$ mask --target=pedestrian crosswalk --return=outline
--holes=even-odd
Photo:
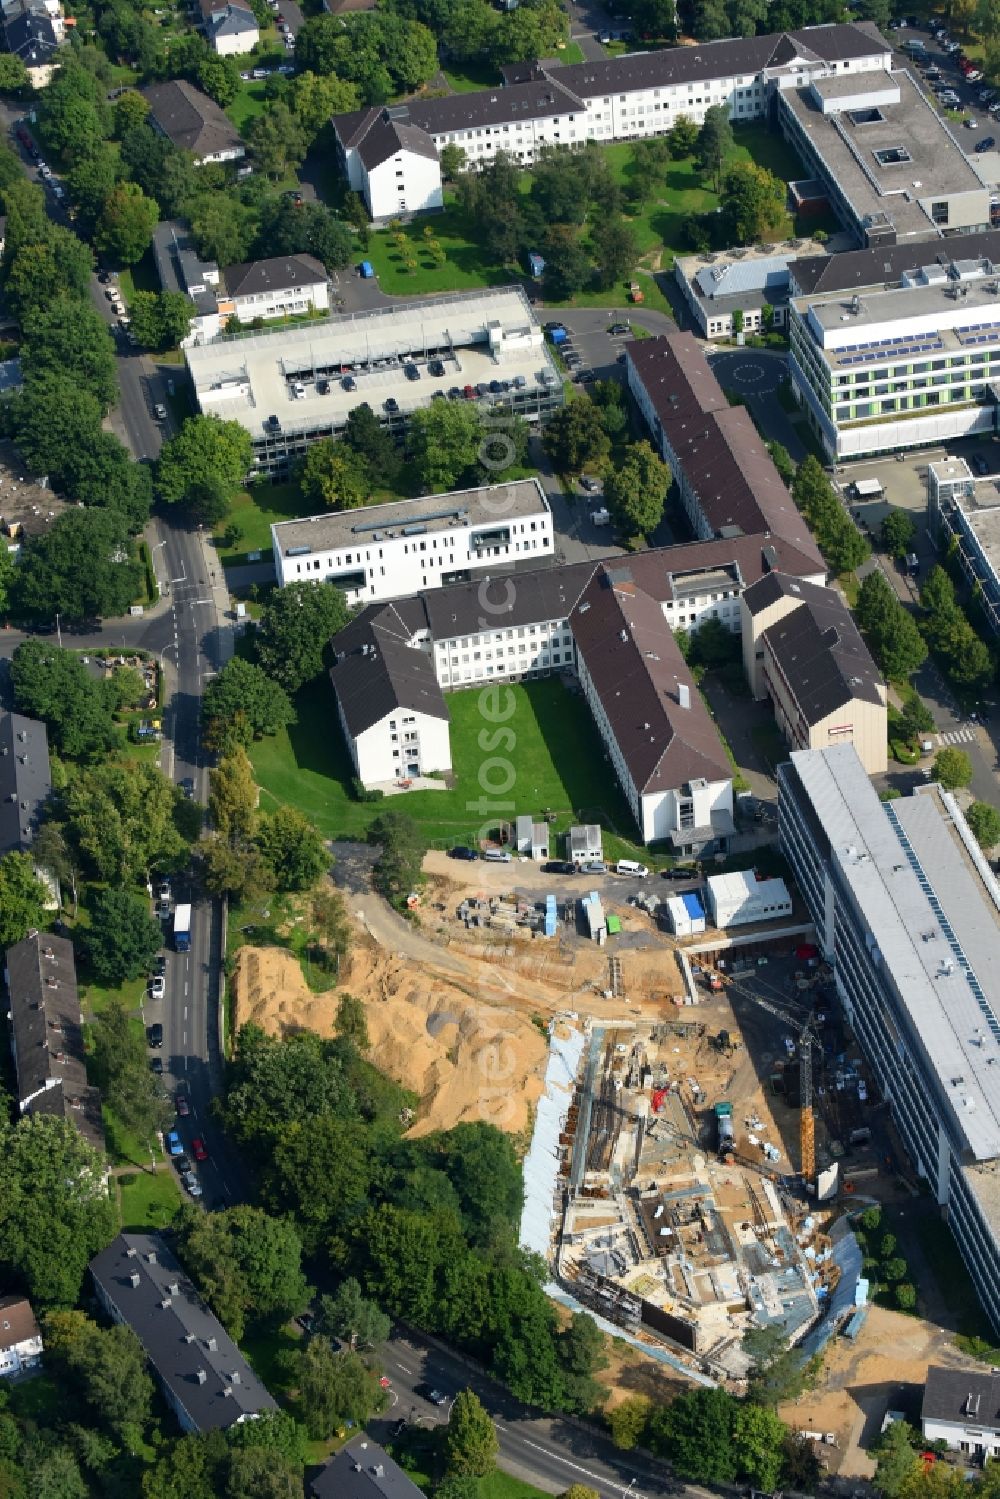
[[[954,745],[962,743],[974,742],[976,738],[975,729],[969,725],[954,730],[938,733],[937,740],[940,745]]]

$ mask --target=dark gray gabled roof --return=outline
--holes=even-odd
[[[576,648],[599,698],[610,728],[640,795],[676,789],[699,777],[714,781],[730,779],[733,773],[722,743],[659,604],[637,586],[630,573],[630,560],[624,557],[599,567],[571,613],[571,622]],[[682,706],[683,688],[687,688],[687,706]]]
[[[313,1499],[423,1499],[423,1494],[409,1477],[380,1446],[364,1434],[351,1438],[309,1484]]]
[[[36,831],[41,811],[51,792],[51,779],[46,727],[44,723],[17,714],[0,711],[0,857],[12,851],[29,851]]]
[[[351,629],[349,640],[345,641],[342,634],[335,637],[334,648],[337,659],[330,672],[330,678],[349,732],[354,739],[398,709],[418,712],[447,721],[448,713],[430,653],[406,643],[414,632],[401,630],[392,606],[385,606],[360,629]]]
[[[366,169],[370,171],[404,151],[434,160],[438,158],[437,148],[425,129],[390,117],[386,111],[368,130],[359,146],[359,154]]]
[[[479,633],[502,626],[514,627],[567,618],[595,569],[596,563],[589,561],[534,571],[511,573],[428,591],[423,596],[431,636],[435,641]]]
[[[806,723],[812,727],[856,699],[880,706],[886,699],[883,681],[847,607],[835,590],[772,573],[746,592],[747,603],[752,612],[759,611],[762,598],[781,594],[794,600],[796,606],[762,633]]]
[[[36,933],[7,949],[5,959],[10,1030],[15,1067],[17,1103],[22,1112],[51,1114],[68,1119],[95,1148],[105,1148],[99,1091],[88,1085],[82,1031],[82,1020],[72,942],[51,933]]]
[[[215,1315],[209,1309],[161,1235],[123,1233],[90,1262],[90,1272],[101,1299],[114,1316],[134,1330],[153,1369],[172,1399],[184,1407],[196,1431],[225,1429],[246,1418],[277,1409],[277,1405]]]
[[[15,15],[9,16],[4,20],[4,33],[8,50],[20,58],[28,68],[44,65],[61,44],[52,19],[43,10],[27,9]]]
[[[148,85],[140,91],[148,101],[152,120],[162,133],[181,149],[189,150],[198,158],[243,148],[243,143],[238,131],[222,110],[212,99],[183,80],[171,80],[166,82]]]
[[[223,275],[226,289],[230,296],[239,297],[267,293],[302,286],[324,284],[329,279],[324,266],[313,256],[304,254],[278,257],[247,263],[234,264],[225,268]]]
[[[1000,1373],[982,1369],[960,1370],[931,1365],[928,1369],[921,1411],[922,1420],[947,1421],[995,1430],[1000,1429]]]
[[[802,257],[791,262],[789,272],[801,295],[827,294],[897,283],[905,272],[937,264],[948,265],[954,258],[987,260],[995,266],[1000,266],[1000,229],[991,229],[945,241],[935,240],[904,243],[871,249],[850,250],[838,254]]]

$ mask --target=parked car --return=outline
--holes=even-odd
[[[404,374],[407,380],[416,381],[420,379],[420,373],[419,369],[415,363],[409,362],[403,366]]]
[[[150,1025],[147,1030],[147,1037],[149,1048],[161,1048],[163,1044],[163,1028],[162,1023],[157,1022]]]
[[[163,1064],[162,1060],[159,1056],[151,1057],[149,1064],[151,1072],[155,1075],[159,1076],[163,1074]]]
[[[165,978],[162,976],[153,977],[149,987],[150,997],[153,1000],[162,1000],[165,996]]]
[[[549,861],[542,865],[543,872],[564,875],[574,875],[578,872],[577,865],[571,861]]]
[[[170,1157],[175,1157],[183,1155],[184,1149],[182,1142],[179,1135],[176,1130],[171,1130],[166,1135],[165,1140]]]
[[[343,389],[348,392],[357,390],[357,382],[354,376],[347,375],[342,378],[341,383]]]
[[[193,1170],[183,1173],[181,1179],[185,1188],[193,1198],[200,1198],[203,1194],[203,1190]]]
[[[661,871],[661,876],[665,879],[671,881],[683,881],[688,882],[699,879],[700,875],[698,869],[687,867],[676,867]]]
[[[195,791],[193,778],[189,777],[183,777],[178,782],[178,788],[187,799],[193,800]]]
[[[419,1385],[415,1386],[414,1393],[436,1406],[440,1407],[447,1403],[448,1397],[438,1389],[432,1386],[428,1381]]]
[[[191,1149],[195,1159],[199,1162],[204,1162],[208,1157],[208,1151],[201,1137],[195,1137],[191,1143]]]
[[[178,1091],[175,1096],[175,1103],[176,1111],[179,1117],[188,1117],[190,1113],[190,1104],[185,1092]]]
[[[612,335],[618,336],[625,335],[631,332],[631,325],[627,322],[616,322],[610,326],[608,331]]]
[[[478,861],[479,856],[478,851],[467,846],[460,846],[455,847],[450,850],[449,857],[459,860],[472,861]]]
[[[428,364],[428,371],[432,376],[439,377],[444,375],[445,371],[444,363],[439,359],[432,359]]]
[[[386,412],[391,414],[399,412],[399,406],[398,401],[394,398],[390,397],[385,400],[384,404],[384,408]]]
[[[583,873],[594,874],[603,874],[607,873],[607,866],[603,861],[597,860],[592,860],[581,864],[580,868]]]
[[[161,402],[154,405],[154,417],[157,422],[165,422],[168,416],[167,409]]]
[[[979,138],[975,146],[976,153],[982,153],[994,149],[996,143],[994,137],[990,136]]]
[[[165,975],[166,967],[166,954],[161,952],[157,957],[154,964],[154,976]]]

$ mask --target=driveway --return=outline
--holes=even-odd
[[[714,350],[706,345],[705,352],[714,374],[724,389],[734,391],[744,398],[760,430],[769,438],[782,443],[796,463],[808,454],[796,428],[778,399],[778,391],[787,374],[787,356],[776,351],[752,349]]]

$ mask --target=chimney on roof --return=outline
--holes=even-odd
[[[168,1310],[172,1303],[172,1298],[169,1295],[160,1301],[161,1309]]]
[[[690,689],[688,684],[678,683],[678,702],[679,706],[685,709],[690,709],[691,705]]]
[[[178,1295],[180,1290],[179,1285],[175,1280],[168,1285],[168,1290],[171,1295]]]
[[[138,1272],[133,1272],[130,1276],[130,1281],[133,1288],[137,1288],[139,1286],[141,1278]]]
[[[151,1250],[147,1252],[147,1259],[150,1264],[155,1264],[157,1260],[156,1250]]]
[[[196,1379],[199,1385],[204,1385],[207,1381],[207,1372],[203,1369],[199,1369],[196,1374]]]

